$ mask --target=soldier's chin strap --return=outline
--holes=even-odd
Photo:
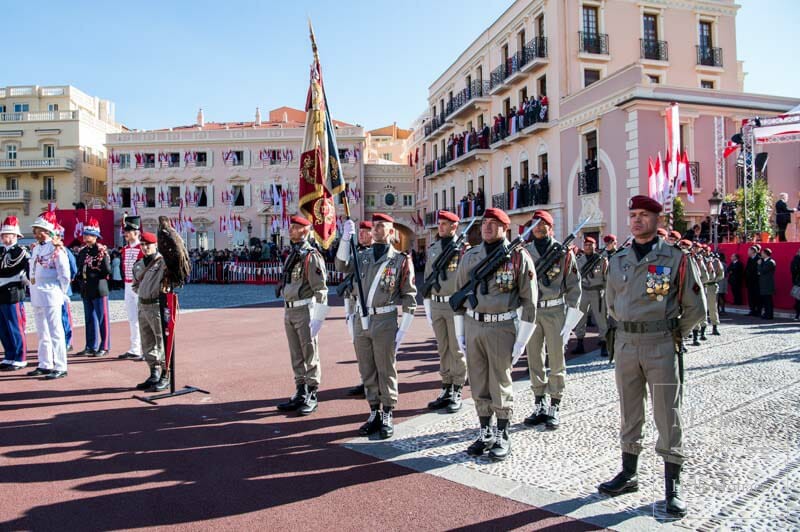
[[[524,351],[526,346],[533,334],[535,329],[535,323],[519,320],[517,333],[512,353],[512,366],[516,364]]]

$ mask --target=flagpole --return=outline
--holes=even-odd
[[[359,263],[357,259],[357,249],[355,239],[351,237],[349,241],[350,247],[350,255],[353,262],[355,280],[358,288],[359,304],[361,310],[362,324],[367,323],[369,315],[360,273]],[[315,65],[318,70],[320,77],[320,86],[326,113],[332,124],[331,112],[328,104],[326,91],[322,78],[317,45],[312,23],[310,17],[308,17],[308,23]],[[343,203],[346,219],[351,220],[351,213],[345,187],[339,194],[340,200]],[[339,161],[339,152],[333,154],[336,160],[337,168],[341,176],[341,165]]]

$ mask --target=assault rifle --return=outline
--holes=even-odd
[[[300,251],[293,247],[284,265],[280,283],[276,286],[276,297],[280,297],[282,291],[289,282],[291,278],[291,272],[295,264],[300,257]]]
[[[454,311],[460,310],[467,300],[474,310],[478,303],[476,292],[480,288],[482,294],[488,294],[488,282],[502,264],[508,260],[515,251],[524,246],[528,236],[539,222],[538,218],[535,222],[509,244],[502,244],[471,269],[468,282],[450,297],[449,304]]]
[[[475,217],[469,225],[446,247],[433,263],[431,273],[424,281],[422,285],[421,292],[424,298],[429,298],[433,287],[438,291],[441,287],[440,281],[447,281],[447,267],[454,256],[461,251],[462,246],[466,241],[468,233],[475,222]]]
[[[551,282],[547,274],[552,267],[564,257],[569,249],[571,242],[575,239],[576,235],[589,220],[588,216],[560,243],[557,242],[549,247],[549,249],[537,260],[535,264],[537,276],[544,286],[549,286]]]
[[[351,274],[346,275],[342,282],[337,285],[335,289],[337,296],[344,297],[345,293],[349,291],[352,293],[354,277],[354,273],[349,273]]]
[[[591,273],[603,257],[610,258],[626,246],[631,241],[632,237],[630,236],[614,251],[610,253],[606,246],[598,253],[594,253],[591,259],[589,259],[580,272],[582,278]]]

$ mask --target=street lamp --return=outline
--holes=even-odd
[[[718,238],[718,218],[721,212],[721,207],[725,197],[715,188],[711,196],[708,200],[709,206],[709,213],[712,218],[713,229],[712,230],[712,243],[715,251],[717,250]]]

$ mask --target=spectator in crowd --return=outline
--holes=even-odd
[[[520,186],[520,201],[522,206],[526,207],[531,205],[530,191],[530,187],[529,176],[524,176],[522,184]]]
[[[113,250],[111,254],[111,289],[114,290],[119,289],[123,287],[123,281],[121,273],[121,261],[120,254],[117,250]]]
[[[701,242],[701,226],[697,224],[694,224],[691,229],[684,236],[684,238],[693,242]]]
[[[790,265],[791,278],[794,292],[800,291],[800,248],[799,248]],[[793,294],[795,300],[794,305],[795,314],[794,321],[800,321],[800,294]]]
[[[711,226],[712,224],[710,216],[706,216],[706,217],[701,224],[700,237],[700,242],[711,242]]]
[[[756,244],[750,247],[748,251],[748,260],[745,269],[745,280],[748,292],[748,301],[750,309],[749,315],[757,317],[761,315],[761,311],[759,281],[760,246]]]
[[[791,220],[791,213],[795,212],[795,209],[788,208],[788,194],[784,192],[779,194],[779,200],[777,201],[775,207],[778,242],[787,242],[786,233],[786,229]]]
[[[733,295],[734,303],[736,305],[743,305],[742,288],[744,277],[744,267],[742,263],[739,259],[739,254],[733,253],[731,262],[727,268],[728,285]]]
[[[763,309],[763,313],[762,318],[769,320],[773,319],[773,297],[775,289],[774,275],[776,267],[775,261],[771,258],[772,252],[768,247],[761,250],[761,261],[759,265],[759,287],[761,302]]]
[[[718,283],[717,300],[718,310],[720,314],[725,314],[725,303],[726,303],[725,299],[728,289],[728,285],[727,276],[723,274],[722,279]],[[720,252],[718,254],[719,260],[724,272],[726,262],[726,258],[724,253]]]

